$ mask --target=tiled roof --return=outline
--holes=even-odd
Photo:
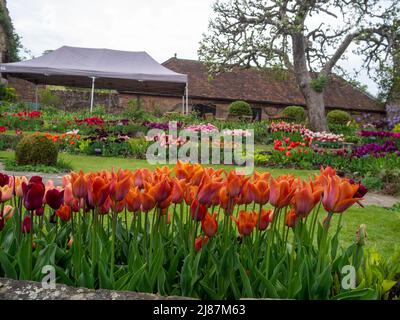
[[[210,80],[207,74],[206,68],[202,62],[191,60],[172,58],[163,63],[164,66],[176,72],[180,73],[187,74],[189,78],[189,89],[190,97],[195,98],[199,98],[225,100],[244,100],[249,102],[258,103],[284,105],[305,105],[305,101],[298,87],[293,74],[287,73],[283,76],[272,69],[266,69],[262,70],[254,68],[246,69],[240,68],[236,68],[232,71],[223,73]],[[367,94],[357,89],[338,76],[334,76],[325,89],[325,103],[327,108],[336,108],[360,111],[372,111],[385,112],[384,106]]]

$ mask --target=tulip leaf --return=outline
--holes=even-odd
[[[100,288],[103,289],[111,289],[114,287],[110,276],[108,275],[107,275],[105,263],[102,261],[100,261],[98,265],[98,271]]]
[[[333,300],[373,300],[378,298],[378,293],[377,291],[370,288],[366,288],[362,289],[356,289],[341,293],[331,298]]]
[[[254,295],[250,281],[248,276],[242,264],[239,260],[239,257],[237,257],[237,263],[241,278],[243,285],[244,293],[247,298],[255,297],[254,296]]]
[[[17,276],[15,269],[7,256],[8,255],[4,252],[0,250],[0,264],[2,268],[4,271],[5,277],[13,279],[18,279]]]
[[[384,293],[388,292],[394,285],[396,285],[397,282],[395,281],[385,279],[384,281],[383,279],[382,285],[382,289]]]
[[[142,278],[144,274],[144,272],[148,265],[145,263],[145,264],[135,272],[132,274],[131,275],[128,286],[127,285],[126,290],[133,291],[138,291],[138,286],[139,282]]]

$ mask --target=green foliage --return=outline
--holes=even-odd
[[[23,138],[18,144],[15,151],[15,157],[17,165],[39,165],[56,166],[57,162],[58,154],[58,150],[54,143],[44,136],[34,135],[28,135]]]
[[[317,78],[312,80],[311,83],[311,87],[317,92],[322,93],[328,82],[328,78],[325,76],[320,76]]]
[[[17,100],[17,96],[16,91],[14,88],[4,85],[6,84],[0,83],[0,99],[1,101],[10,102],[16,102]]]
[[[146,159],[146,153],[148,148],[151,143],[152,142],[147,142],[145,139],[141,138],[139,139],[130,139],[129,142],[131,149],[132,156],[136,159]]]
[[[7,14],[2,6],[0,6],[0,23],[6,36],[7,45],[7,49],[5,57],[5,62],[13,62],[20,61],[19,51],[22,47],[21,40],[19,36],[15,31],[13,24],[8,14]]]
[[[61,102],[60,98],[49,89],[40,89],[39,92],[39,100],[42,105],[49,107],[59,107],[61,103]]]
[[[301,122],[305,122],[306,118],[307,117],[306,112],[303,107],[299,106],[287,106],[282,112],[282,116],[285,117],[293,119],[294,121],[298,123]]]
[[[134,120],[141,121],[148,120],[149,118],[150,113],[144,110],[143,109],[143,100],[141,99],[133,99],[128,102],[128,103],[122,115],[126,118]]]
[[[229,107],[229,114],[236,116],[252,116],[252,110],[250,104],[244,101],[234,101],[236,102],[231,103]]]
[[[59,160],[55,166],[49,166],[40,164],[38,165],[17,165],[16,161],[12,159],[9,159],[4,162],[5,168],[5,170],[9,171],[22,172],[27,172],[50,173],[66,173],[71,171],[72,167],[70,163],[62,159]]]
[[[14,150],[21,139],[22,138],[20,135],[16,135],[0,134],[0,150],[7,150],[9,149]]]
[[[330,111],[327,115],[327,119],[328,125],[346,125],[350,120],[351,122],[351,117],[349,113],[345,111],[341,110],[332,110],[334,111]]]

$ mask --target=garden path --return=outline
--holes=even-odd
[[[400,197],[396,197],[388,195],[378,194],[380,193],[369,192],[365,197],[362,203],[367,206],[374,205],[385,208],[392,208],[395,204],[400,203]],[[29,178],[33,176],[38,175],[42,176],[45,184],[48,180],[52,180],[56,186],[62,184],[62,177],[66,174],[61,173],[55,174],[48,173],[26,172],[22,172],[4,171],[4,165],[0,162],[0,171],[9,175],[25,176]]]

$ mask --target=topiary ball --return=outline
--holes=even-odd
[[[296,122],[305,122],[306,118],[307,117],[306,112],[303,107],[299,106],[287,106],[282,112],[282,116],[285,117],[293,119]]]
[[[243,101],[236,101],[232,103],[231,103],[229,107],[229,114],[236,116],[251,116],[253,115],[251,107],[247,102]]]
[[[351,117],[349,113],[345,111],[339,110],[332,110],[334,111],[330,111],[327,115],[327,119],[328,125],[334,124],[332,125],[346,125],[351,119]]]
[[[16,147],[15,152],[15,157],[17,165],[39,165],[55,166],[57,163],[58,153],[58,149],[54,143],[50,140],[44,136],[38,135],[29,135],[24,137],[23,137]]]

